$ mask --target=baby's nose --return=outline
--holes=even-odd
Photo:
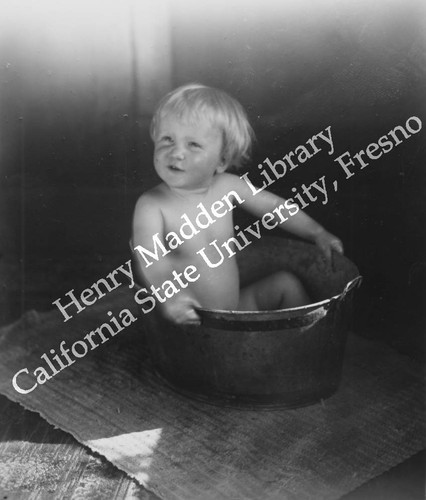
[[[181,146],[177,144],[173,147],[173,148],[171,153],[174,158],[179,159],[183,159],[184,157],[184,148]]]

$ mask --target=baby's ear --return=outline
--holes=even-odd
[[[223,158],[220,164],[217,166],[216,173],[223,173],[227,170],[228,166],[228,165],[225,159]]]

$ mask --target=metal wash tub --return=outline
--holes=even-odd
[[[263,238],[260,242],[241,251],[238,257],[242,283],[246,284],[279,269],[291,270],[301,279],[313,300],[312,304],[298,308],[259,312],[255,311],[244,312],[201,309],[202,326],[175,326],[154,313],[147,314],[147,338],[153,362],[159,375],[170,385],[180,392],[206,402],[245,408],[297,407],[312,404],[330,396],[338,389],[348,328],[352,313],[353,294],[361,281],[357,267],[345,257],[335,254],[333,260],[333,270],[314,245],[281,238]]]

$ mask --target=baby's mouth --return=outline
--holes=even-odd
[[[179,172],[183,172],[184,170],[181,168],[175,165],[169,165],[169,167],[168,168],[173,171]]]

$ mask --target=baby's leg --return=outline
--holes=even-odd
[[[239,310],[271,310],[288,308],[302,306],[310,303],[310,299],[301,282],[294,274],[286,271],[279,271],[248,286],[241,290],[239,306]]]

